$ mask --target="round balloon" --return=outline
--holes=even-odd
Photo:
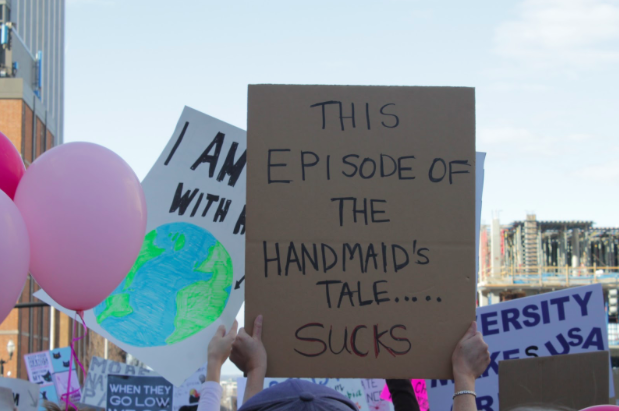
[[[18,187],[14,201],[21,212],[28,229],[31,249],[30,272],[44,290],[58,303],[66,308],[78,311],[90,309],[102,302],[126,276],[139,254],[145,233],[147,215],[144,194],[139,180],[128,164],[112,151],[96,144],[81,142],[59,145],[40,156],[27,170]]]
[[[7,194],[13,200],[19,182],[25,171],[25,167],[21,157],[18,151],[11,141],[0,131],[0,190]]]
[[[0,191],[0,322],[1,324],[13,308],[21,293],[28,275],[28,269],[30,254],[30,248],[27,229],[19,210],[13,202],[4,192]]]

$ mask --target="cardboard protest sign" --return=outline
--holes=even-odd
[[[478,329],[483,335],[491,355],[491,362],[488,368],[476,382],[477,409],[485,411],[497,411],[499,407],[498,393],[499,389],[499,361],[531,357],[541,357],[608,350],[606,318],[602,286],[597,284],[542,294],[477,308]],[[454,388],[453,381],[443,380],[427,380],[428,395],[432,411],[451,411]]]
[[[245,212],[246,162],[246,133],[240,129],[189,108],[185,108],[170,140],[159,158],[142,183],[148,208],[147,233],[140,255],[125,279],[107,299],[93,310],[85,312],[86,325],[151,367],[175,385],[180,385],[207,360],[206,346],[219,325],[231,326],[243,301]],[[74,314],[59,306],[42,291],[34,295],[68,314]]]
[[[151,411],[155,409],[159,411],[172,411],[173,385],[161,377],[145,376],[132,376],[108,375],[107,400],[106,410],[111,411],[131,410],[134,411]]]
[[[250,327],[258,313],[265,316],[263,339],[268,352],[268,375],[281,377],[367,377],[372,378],[451,377],[451,351],[475,316],[475,108],[474,89],[450,87],[375,87],[262,85],[249,87],[248,114],[248,203],[246,321]]]
[[[613,367],[611,371],[612,371],[612,377],[614,385],[614,389],[615,397],[612,397],[610,403],[612,404],[619,405],[619,401],[617,398],[617,394],[619,394],[619,369]]]
[[[39,402],[39,392],[40,388],[39,385],[26,381],[18,379],[0,377],[0,387],[8,390],[11,395],[11,403],[21,411],[37,411]],[[0,407],[0,409],[6,409],[1,407]]]
[[[499,362],[499,411],[507,411],[522,407],[526,409],[532,406],[544,406],[549,409],[555,409],[562,406],[575,410],[581,410],[591,406],[609,404],[609,353],[605,351],[596,352],[504,361]]]
[[[116,375],[139,376],[158,376],[155,372],[139,367],[104,359],[93,355],[84,383],[81,401],[85,404],[92,406],[102,407],[106,406],[107,384],[108,376],[112,374]]]
[[[322,379],[306,378],[301,379],[307,381],[320,385],[323,385],[333,389],[348,398],[354,403],[355,403],[360,411],[369,411],[370,409],[366,400],[364,390],[360,379],[334,379],[326,378]],[[240,408],[243,402],[247,378],[239,377],[237,380],[237,408]],[[264,390],[289,379],[283,378],[265,378]]]

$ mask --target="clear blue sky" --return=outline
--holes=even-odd
[[[247,85],[257,83],[471,86],[477,89],[477,150],[487,152],[482,221],[489,222],[493,211],[499,211],[502,223],[524,219],[528,211],[545,220],[592,220],[599,226],[619,226],[619,2],[610,0],[438,1],[394,0],[368,1],[221,1],[67,0],[65,141],[92,141],[118,152],[143,179],[168,141],[184,104],[246,129]]]

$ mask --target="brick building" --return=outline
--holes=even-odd
[[[64,57],[64,0],[49,2],[29,0],[0,0],[0,130],[10,139],[21,154],[26,166],[47,150],[62,142]],[[68,344],[70,320],[40,303],[31,295],[39,289],[35,281],[29,277],[16,308],[0,326],[0,359],[8,361],[4,366],[4,375],[27,379],[26,369],[22,359],[24,354],[48,349]],[[10,340],[17,346],[14,355],[10,360],[6,347]]]
[[[10,139],[21,154],[26,167],[47,150],[63,142],[64,102],[64,40],[65,0],[0,0],[0,130]],[[3,366],[4,375],[27,380],[27,372],[22,355],[71,345],[73,320],[36,299],[32,294],[41,289],[35,281],[29,277],[16,307],[0,326],[0,360],[7,361]],[[125,353],[94,333],[90,333],[77,344],[77,354],[87,368],[92,354],[124,362]],[[10,360],[7,346],[10,340],[15,346],[15,352]],[[76,327],[76,336],[82,336],[82,327]]]

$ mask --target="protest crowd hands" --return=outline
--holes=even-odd
[[[253,334],[250,336],[243,327],[239,332],[232,346],[231,361],[242,371],[247,374],[255,373],[259,372],[265,375],[267,364],[267,354],[261,339],[263,319],[262,315],[258,315],[254,321]]]
[[[224,325],[220,325],[211,340],[208,346],[208,360],[207,381],[214,381],[219,382],[220,372],[222,365],[228,358],[232,350],[232,346],[237,336],[238,322],[235,320],[231,328],[227,333]]]
[[[452,355],[452,359],[454,378],[459,379],[474,380],[482,374],[486,369],[490,362],[490,355],[488,350],[488,346],[484,341],[481,332],[477,331],[477,323],[474,321],[456,347]]]
[[[488,345],[484,342],[482,334],[477,329],[477,324],[474,320],[462,338],[458,343],[452,355],[452,366],[454,378],[454,390],[457,396],[454,396],[453,407],[453,411],[473,411],[477,410],[476,397],[474,394],[475,388],[475,381],[486,369],[490,362],[490,355],[488,349]]]
[[[253,332],[251,336],[242,328],[239,332],[235,341],[232,347],[231,360],[238,368],[246,374],[247,378],[246,388],[244,398],[244,402],[248,401],[253,396],[262,391],[266,374],[267,364],[267,354],[264,346],[262,342],[262,333],[263,319],[262,315],[258,315],[254,322]]]

